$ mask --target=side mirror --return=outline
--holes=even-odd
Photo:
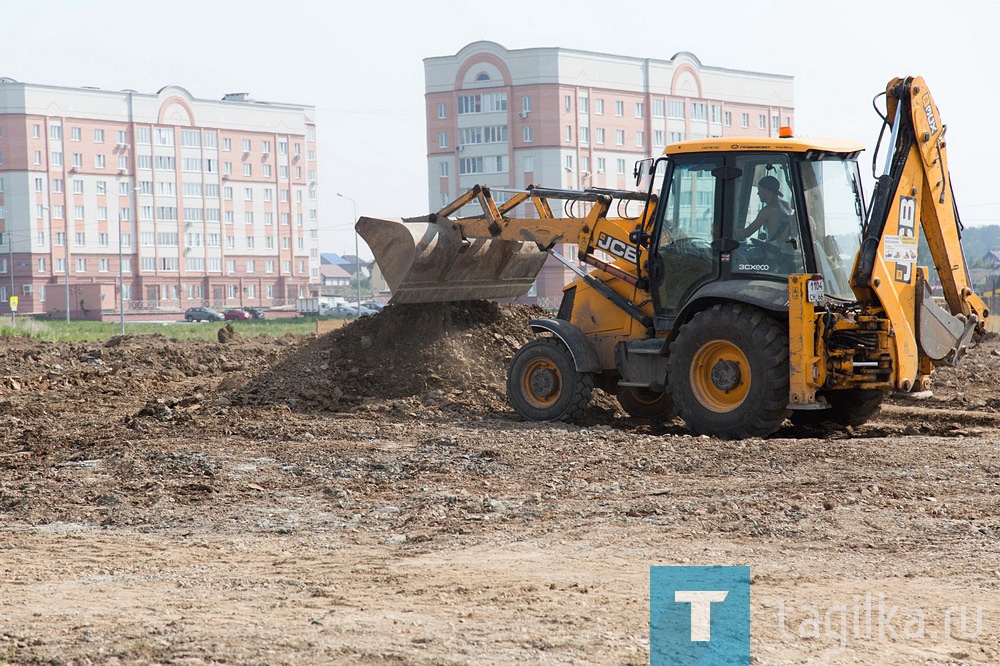
[[[643,191],[647,189],[645,185],[647,180],[652,178],[654,162],[654,158],[645,158],[636,162],[634,166],[633,175],[635,179],[636,186]]]

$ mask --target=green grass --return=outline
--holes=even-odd
[[[121,333],[120,322],[97,322],[89,321],[67,322],[60,320],[45,320],[26,317],[17,319],[13,327],[7,318],[0,326],[0,337],[23,336],[45,341],[87,341],[108,339]],[[230,322],[171,323],[126,323],[124,332],[128,335],[141,335],[158,334],[174,339],[194,339],[217,340],[217,330]],[[279,337],[289,333],[297,335],[315,334],[315,318],[296,318],[235,321],[231,322],[243,337],[248,338],[263,336]]]

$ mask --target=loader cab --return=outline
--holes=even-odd
[[[657,329],[670,329],[690,304],[699,299],[744,301],[775,312],[787,310],[787,278],[794,273],[822,273],[828,296],[845,300],[855,299],[849,284],[851,264],[859,246],[864,210],[855,151],[789,150],[787,145],[772,147],[757,139],[754,149],[736,150],[738,145],[699,141],[685,142],[668,148],[667,160],[655,163],[663,175],[649,258],[649,273]]]

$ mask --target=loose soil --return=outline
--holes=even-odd
[[[770,438],[737,441],[691,436],[679,421],[656,423],[627,417],[613,398],[598,392],[587,420],[578,424],[524,422],[506,405],[505,368],[518,347],[531,338],[526,322],[541,313],[530,308],[474,302],[443,305],[395,306],[325,335],[243,339],[236,324],[214,342],[127,335],[93,343],[47,343],[7,337],[0,351],[0,664],[646,664],[649,645],[648,567],[664,565],[749,565],[752,573],[752,647],[755,664],[1000,664],[1000,343],[987,339],[958,366],[936,371],[933,398],[918,402],[891,399],[867,426],[830,434],[784,428]]]

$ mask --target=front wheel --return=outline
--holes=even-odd
[[[583,416],[590,401],[594,384],[593,375],[577,371],[569,350],[561,340],[549,337],[534,340],[526,344],[517,352],[512,360],[507,380],[508,398],[515,411],[524,418],[532,421],[577,420]]]
[[[731,439],[768,435],[779,428],[788,414],[789,370],[788,334],[784,327],[761,310],[741,304],[718,304],[697,314],[683,326],[670,349],[669,382],[676,412],[693,432]]]

